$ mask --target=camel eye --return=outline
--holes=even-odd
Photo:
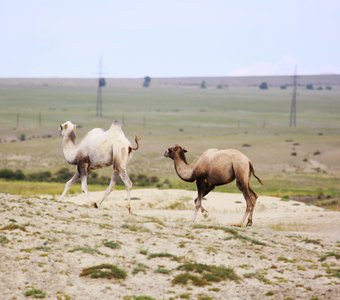
[[[66,130],[68,128],[68,124],[65,124],[63,128]]]

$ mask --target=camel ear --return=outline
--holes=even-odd
[[[183,152],[185,153],[189,152],[184,148],[182,148]]]

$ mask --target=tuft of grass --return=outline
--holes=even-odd
[[[185,293],[178,296],[180,297],[178,298],[183,299],[191,299],[191,294],[187,293]]]
[[[96,249],[88,246],[86,244],[85,246],[80,246],[74,248],[74,249],[67,251],[70,252],[75,252],[80,251],[87,254],[93,254],[91,255],[96,254],[103,255],[103,253],[102,253]]]
[[[123,270],[116,266],[112,264],[101,264],[96,266],[85,268],[82,270],[79,276],[81,277],[85,276],[89,276],[91,278],[105,278],[109,279],[113,278],[118,279],[124,279],[128,276],[127,275],[126,271]]]
[[[172,281],[173,284],[180,284],[185,285],[190,281],[196,286],[203,286],[211,284],[213,282],[218,282],[228,280],[232,280],[237,282],[241,279],[234,271],[233,269],[222,266],[218,266],[202,264],[198,263],[186,263],[176,268],[185,272],[176,276]],[[195,275],[191,273],[196,273]]]
[[[0,235],[0,245],[3,245],[9,242],[8,238],[6,236],[2,235]]]
[[[266,284],[272,284],[272,282],[264,276],[263,272],[257,271],[258,272],[247,273],[243,274],[244,278],[254,278]]]
[[[186,210],[187,208],[186,204],[184,203],[182,199],[178,200],[170,204],[166,209],[175,210]]]
[[[336,257],[334,258],[338,259],[340,258],[340,254],[339,253],[331,252],[327,252],[326,254],[321,257],[320,257],[319,261],[324,261],[329,257]]]
[[[32,288],[27,289],[24,293],[24,294],[26,297],[41,298],[45,298],[46,296],[46,292],[42,291],[42,290],[31,287]]]
[[[275,293],[273,291],[269,291],[264,294],[266,296],[273,296]]]
[[[68,295],[68,294],[58,291],[56,297],[57,295],[57,300],[72,300],[71,296]]]
[[[127,300],[157,300],[149,296],[145,295],[141,295],[139,296],[127,296],[122,299]]]
[[[122,225],[121,228],[131,230],[129,231],[138,232],[150,232],[150,230],[143,226],[139,226],[135,224],[126,224],[126,223]]]
[[[20,225],[13,223],[11,223],[1,228],[0,230],[14,230],[18,229],[24,231],[26,231],[25,225]]]
[[[162,253],[152,253],[148,255],[148,259],[152,259],[160,257],[161,258],[171,258],[171,260],[176,261],[177,261],[177,262],[181,260],[181,258],[175,255],[165,252],[160,252]]]
[[[285,257],[280,256],[277,260],[280,261],[287,263],[296,263],[296,259],[289,259]]]
[[[223,226],[219,226],[211,225],[207,226],[205,225],[201,225],[197,224],[199,225],[194,225],[193,229],[206,229],[221,230],[232,235],[234,239],[238,239],[250,242],[253,244],[257,245],[266,246],[266,243],[260,241],[250,237],[239,234],[240,233],[236,230],[235,229]]]
[[[142,272],[145,274],[146,274],[147,269],[148,269],[150,268],[146,265],[141,263],[137,263],[137,264],[132,271],[133,276],[134,275],[139,273]]]
[[[320,240],[317,240],[306,238],[303,240],[303,242],[317,245],[324,246],[322,245]]]
[[[103,243],[104,246],[112,249],[120,249],[121,247],[121,242],[119,241],[114,241],[104,240]]]
[[[174,285],[178,284],[182,285],[186,285],[190,282],[192,282],[193,285],[201,287],[209,284],[207,281],[195,275],[188,273],[182,273],[176,276],[175,276],[172,282]]]
[[[171,270],[164,268],[164,266],[158,266],[158,267],[155,271],[155,273],[158,273],[167,275],[171,273]]]

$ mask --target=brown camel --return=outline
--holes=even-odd
[[[202,154],[194,164],[188,164],[186,160],[185,154],[187,150],[178,145],[174,145],[165,151],[164,156],[173,159],[175,168],[177,174],[183,181],[190,182],[196,181],[198,195],[195,201],[195,211],[193,221],[195,221],[199,208],[204,215],[207,211],[202,207],[202,198],[217,186],[230,183],[235,179],[238,187],[243,194],[247,205],[245,213],[240,223],[234,226],[241,227],[248,215],[248,221],[246,226],[251,226],[254,207],[258,196],[250,186],[250,178],[252,174],[262,185],[261,180],[255,175],[254,168],[251,161],[240,151],[232,149],[223,150],[213,149],[209,149]]]

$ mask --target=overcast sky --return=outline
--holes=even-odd
[[[340,0],[286,0],[282,1],[264,0],[123,0],[50,0],[0,0],[0,77],[97,77],[99,59],[103,56],[103,71],[106,77],[143,77],[147,75],[155,77],[274,75],[287,75],[293,73],[295,65],[298,65],[298,74],[309,74],[340,73]]]

